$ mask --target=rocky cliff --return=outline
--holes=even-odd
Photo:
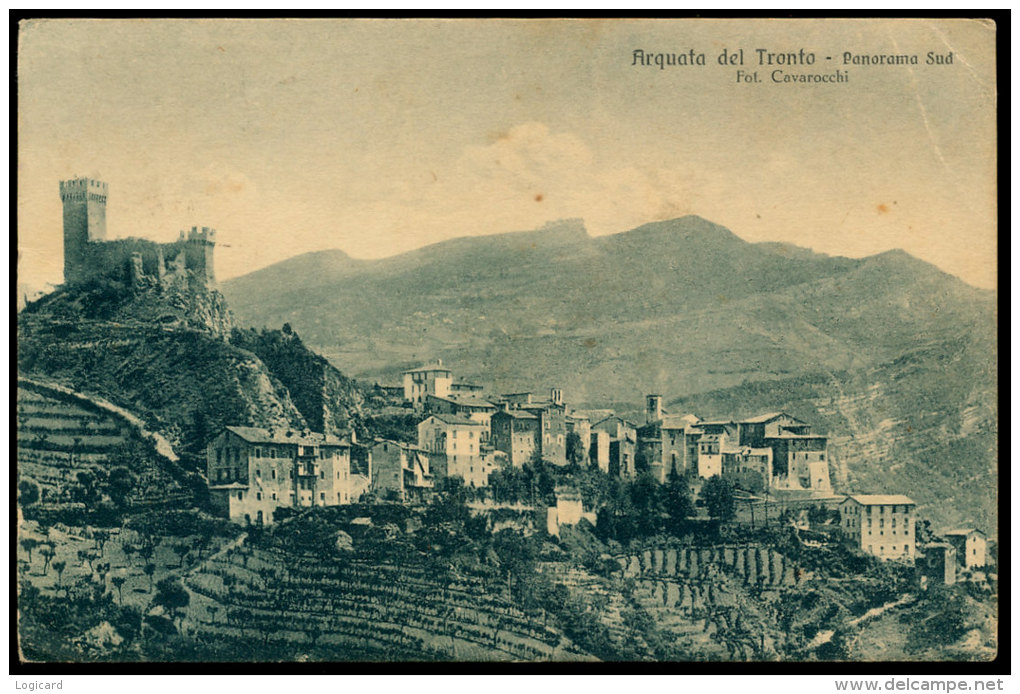
[[[108,280],[98,280],[79,287],[62,289],[27,306],[18,316],[18,366],[20,375],[41,377],[83,393],[97,395],[133,413],[164,435],[194,465],[201,465],[201,455],[208,441],[225,425],[329,428],[333,432],[350,430],[359,420],[361,399],[352,383],[324,360],[306,349],[296,335],[290,335],[285,348],[272,349],[272,338],[244,339],[233,345],[234,325],[223,296],[215,290],[183,293],[134,288]],[[263,361],[256,351],[269,358],[272,366]]]

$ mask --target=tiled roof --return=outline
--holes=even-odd
[[[617,420],[623,423],[627,427],[636,429],[637,427],[633,424],[627,420],[619,416],[614,414],[606,417],[600,420],[593,426],[596,427],[609,420]]]
[[[445,367],[440,365],[426,365],[419,367],[403,371],[404,374],[410,373],[439,371],[452,373],[451,369]]]
[[[273,430],[255,427],[235,426],[227,426],[226,429],[250,443],[271,443],[313,445],[349,445],[351,441],[331,435],[325,435],[315,432],[307,432],[302,430],[281,428]]]
[[[891,495],[851,495],[850,498],[865,506],[878,505],[915,505],[915,501],[904,495],[893,494]]]
[[[815,434],[797,434],[785,431],[773,436],[769,436],[765,437],[766,440],[781,439],[827,439],[827,435]]]
[[[786,416],[798,422],[802,421],[784,412],[778,411],[780,412],[771,412],[758,415],[741,420],[740,423],[746,423],[750,424],[767,422],[782,416]]]
[[[699,424],[700,420],[695,414],[687,414],[685,415],[663,415],[661,422],[662,429],[680,429]]]
[[[421,452],[425,450],[414,444],[405,442],[395,441],[390,439],[374,438],[372,442],[365,444],[368,447],[373,447],[383,444],[389,444],[413,452]]]
[[[498,411],[493,415],[494,417],[501,414],[510,416],[516,419],[537,419],[536,415],[530,412],[522,410],[509,409],[511,410],[502,410]]]
[[[448,396],[438,396],[431,393],[426,397],[447,402],[457,405],[477,407],[482,407],[488,409],[496,409],[496,406],[488,400],[474,395],[460,395],[452,394]]]
[[[429,415],[429,417],[435,418],[447,424],[469,426],[483,426],[481,423],[462,415],[454,414],[434,413]]]
[[[964,528],[960,529],[956,529],[945,531],[941,533],[944,536],[964,536],[969,535],[973,533],[979,533],[985,535],[981,530],[974,528]]]

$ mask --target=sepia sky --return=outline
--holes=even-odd
[[[725,226],[747,241],[786,241],[827,253],[857,257],[899,247],[978,287],[995,288],[996,206],[994,26],[973,21],[526,21],[344,21],[50,20],[22,25],[18,59],[18,222],[21,281],[35,287],[62,280],[62,232],[58,180],[83,174],[109,182],[108,235],[170,241],[185,227],[206,225],[218,229],[217,274],[223,280],[303,252],[337,247],[358,258],[384,257],[449,238],[537,228],[552,219],[581,217],[592,236],[620,232],[651,221],[696,214]],[[779,66],[790,73],[848,71],[848,84],[776,84],[757,62],[754,49],[816,52],[813,66]],[[639,48],[652,53],[705,53],[707,66],[634,66],[631,53]],[[917,66],[843,66],[843,51],[872,55],[917,53]],[[737,84],[736,69],[715,61],[722,48],[745,50],[745,72],[759,71],[758,84]],[[927,51],[954,54],[953,65],[925,66]]]

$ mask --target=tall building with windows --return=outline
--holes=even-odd
[[[432,471],[437,478],[460,476],[468,487],[476,487],[487,486],[489,473],[496,468],[492,457],[484,455],[482,449],[483,433],[485,428],[482,424],[463,415],[439,414],[433,413],[418,424],[418,447],[428,454]]]
[[[403,378],[404,400],[411,403],[416,408],[424,408],[428,395],[434,395],[444,399],[451,394],[453,383],[453,375],[450,369],[443,367],[441,359],[434,365],[428,365],[406,371],[402,373]]]
[[[854,495],[846,498],[840,506],[840,526],[843,533],[855,547],[878,558],[911,561],[915,560],[916,550],[915,535],[916,503],[905,495]]]
[[[273,522],[273,512],[280,507],[331,506],[352,503],[351,482],[351,440],[304,430],[228,426],[207,446],[207,473],[211,500],[227,518],[233,521],[248,524],[269,524]]]

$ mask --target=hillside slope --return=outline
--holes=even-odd
[[[352,382],[318,356],[308,351],[295,334],[281,341],[279,333],[267,332],[254,337],[235,331],[223,297],[217,292],[208,292],[192,305],[179,306],[170,298],[151,292],[135,292],[111,283],[100,287],[58,291],[20,312],[18,324],[18,373],[60,383],[77,391],[99,396],[136,414],[152,428],[166,435],[176,449],[200,466],[205,446],[225,425],[317,427],[328,425],[333,431],[348,430],[360,421],[361,396]],[[287,346],[275,359],[266,345],[274,341]],[[279,376],[255,352],[263,353],[280,372]]]

